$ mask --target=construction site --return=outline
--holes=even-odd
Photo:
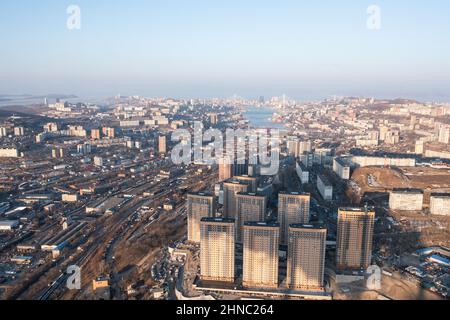
[[[346,194],[351,201],[355,204],[362,204],[366,203],[375,206],[386,216],[389,228],[393,228],[401,227],[404,232],[419,232],[421,236],[420,243],[425,246],[436,245],[441,245],[448,246],[450,243],[450,216],[446,215],[434,215],[430,213],[430,198],[432,194],[443,193],[450,193],[450,171],[445,169],[438,169],[426,167],[391,168],[385,167],[367,167],[356,169],[353,173],[349,182]],[[423,202],[420,210],[394,210],[389,207],[389,203],[390,197],[394,190],[400,189],[407,190],[418,190],[423,193]]]

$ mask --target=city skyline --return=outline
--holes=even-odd
[[[445,299],[448,295],[450,171],[450,104],[429,104],[400,100],[393,101],[351,97],[304,103],[282,97],[264,99],[266,108],[248,107],[248,101],[240,99],[206,101],[123,97],[109,100],[103,107],[94,103],[51,102],[24,106],[31,112],[25,115],[6,110],[0,113],[0,186],[0,299],[65,300],[163,300],[251,298],[305,300]],[[267,156],[271,145],[270,168],[253,160]],[[212,134],[228,148],[212,145],[208,139]],[[180,147],[188,157],[184,163],[178,163]],[[241,162],[234,159],[240,152],[244,150]],[[283,135],[275,134],[279,125],[283,127]],[[216,161],[207,161],[214,150]],[[407,286],[406,290],[391,290],[400,286]],[[199,160],[196,149],[204,150]]]
[[[332,95],[347,96],[373,96],[379,98],[411,98],[427,101],[449,101],[450,73],[450,47],[446,38],[450,25],[446,15],[450,4],[436,0],[422,4],[403,1],[377,1],[376,5],[381,9],[381,30],[367,29],[368,7],[375,3],[349,1],[339,4],[329,1],[318,5],[289,0],[280,6],[264,2],[213,4],[202,1],[191,3],[154,1],[150,3],[139,1],[110,3],[105,1],[82,1],[74,3],[80,7],[81,30],[69,30],[66,25],[69,2],[29,1],[0,3],[0,11],[8,13],[0,23],[0,33],[5,44],[0,65],[2,94],[46,94],[53,92],[89,97],[102,98],[118,94],[131,95],[183,97],[187,98],[228,97],[236,94],[248,97],[271,96],[283,94],[302,100],[321,99]]]

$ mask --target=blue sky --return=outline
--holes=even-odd
[[[115,94],[184,97],[226,97],[236,94],[249,98],[285,94],[300,99],[322,98],[331,95],[367,95],[381,97],[409,97],[432,100],[450,100],[450,0],[383,1],[347,0],[338,1],[264,0],[147,0],[71,0],[6,0],[0,2],[0,93],[72,93],[85,97],[103,97]],[[381,31],[371,31],[366,28],[367,6],[377,4],[381,9]],[[71,3],[81,7],[81,30],[70,31],[66,28],[67,8]]]

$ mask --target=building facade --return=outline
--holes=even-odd
[[[24,128],[22,127],[14,127],[14,135],[17,136],[24,136],[25,132]]]
[[[279,193],[278,208],[278,221],[280,225],[280,243],[287,246],[288,242],[289,226],[292,224],[305,224],[309,223],[310,217],[310,202],[311,198],[310,194],[302,193],[292,193],[283,192]]]
[[[333,162],[333,170],[341,179],[345,180],[349,180],[350,178],[351,169],[349,165],[348,165],[343,161],[338,158],[335,158]]]
[[[309,171],[306,166],[302,163],[301,162],[296,164],[296,171],[299,178],[302,184],[308,184],[310,179],[309,180],[310,176]]]
[[[159,136],[158,141],[158,150],[159,154],[161,154],[165,155],[167,152],[167,140],[166,136]]]
[[[336,265],[339,270],[356,270],[367,269],[371,262],[373,239],[375,212],[373,208],[341,208],[338,212],[336,259]]]
[[[257,192],[258,184],[258,179],[257,177],[253,177],[246,175],[237,175],[233,178],[239,182],[239,183],[248,185],[248,192],[251,192],[255,193]]]
[[[19,153],[18,149],[14,148],[1,148],[0,151],[0,158],[17,158],[19,157]]]
[[[100,140],[101,138],[101,133],[100,129],[92,129],[91,132],[91,139],[94,140]]]
[[[319,290],[323,288],[325,263],[326,241],[327,229],[315,227],[311,225],[299,224],[294,224],[289,227],[288,261],[287,268],[287,285],[290,289],[305,290]]]
[[[333,200],[333,187],[326,177],[319,175],[317,177],[317,188],[320,194],[325,201],[329,201]]]
[[[422,190],[410,189],[395,189],[390,193],[389,204],[390,210],[407,211],[419,211],[423,209],[424,194]]]
[[[233,176],[233,166],[232,164],[225,161],[223,161],[219,163],[219,182],[222,182],[231,179]]]
[[[450,216],[450,194],[432,194],[430,198],[430,213],[433,215],[439,215]]]
[[[201,235],[200,272],[202,280],[208,281],[235,282],[235,219],[217,218],[202,218],[200,226],[201,230]]]
[[[246,222],[264,222],[266,219],[266,212],[267,198],[263,195],[261,195],[254,193],[241,192],[236,195],[236,210],[237,234],[236,241],[240,243],[243,241],[243,227]]]
[[[224,183],[223,188],[223,200],[224,212],[224,216],[228,218],[236,218],[236,197],[237,193],[242,192],[248,192],[248,185],[246,184],[239,183],[239,181],[231,179]]]
[[[203,193],[190,193],[187,197],[187,208],[188,230],[188,241],[198,243],[200,243],[201,239],[200,234],[200,223],[202,218],[215,216],[215,196]]]
[[[279,241],[279,225],[261,222],[257,223],[253,222],[246,222],[243,228],[244,232],[243,261],[243,286],[253,288],[263,287],[264,288],[278,288],[278,273],[279,261],[278,257]]]
[[[298,137],[290,137],[287,142],[289,154],[294,156],[297,158],[304,154],[304,153],[308,153],[312,152],[312,145],[311,141],[305,141],[301,140],[300,141]]]
[[[219,182],[222,182],[230,179],[236,176],[244,175],[248,174],[249,168],[249,167],[248,163],[240,163],[236,160],[235,160],[231,157],[225,157],[219,160]]]

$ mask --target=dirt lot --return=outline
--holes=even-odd
[[[411,282],[391,277],[385,276],[382,278],[381,289],[377,292],[367,290],[363,281],[347,284],[338,285],[338,288],[334,294],[333,298],[337,300],[377,300],[380,295],[393,300],[442,300],[441,297],[431,292],[426,290]],[[340,288],[346,288],[351,290],[347,293],[344,293],[338,289]]]
[[[425,204],[429,203],[429,195],[433,192],[450,192],[450,170],[442,170],[430,168],[389,168],[368,167],[356,169],[353,173],[351,180],[359,186],[361,196],[368,192],[388,192],[395,188],[415,188],[425,190]]]
[[[424,190],[424,210],[420,212],[397,211],[389,210],[388,214],[396,221],[400,223],[404,232],[420,233],[420,237],[414,240],[424,246],[429,245],[449,245],[450,223],[450,217],[442,216],[431,216],[427,210],[429,206],[431,193],[438,192],[446,192],[450,193],[450,171],[430,168],[391,168],[367,167],[355,170],[352,176],[352,183],[353,187],[348,188],[347,194],[357,205],[362,201],[367,201],[379,207],[386,207],[388,204],[390,191],[395,188],[415,188]]]

